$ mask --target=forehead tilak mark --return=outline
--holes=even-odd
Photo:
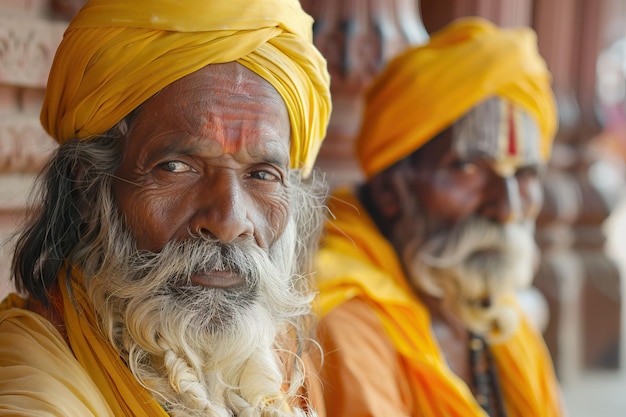
[[[452,129],[453,139],[452,149],[462,158],[470,158],[477,155],[485,156],[493,159],[496,165],[502,165],[503,171],[514,171],[517,166],[536,164],[540,162],[540,136],[538,126],[527,112],[510,102],[499,97],[493,97],[476,106],[455,122]]]

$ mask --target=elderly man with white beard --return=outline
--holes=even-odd
[[[530,324],[515,298],[515,293],[531,284],[538,252],[533,239],[534,222],[542,203],[541,172],[547,161],[556,127],[556,110],[547,69],[537,50],[535,33],[526,28],[502,29],[480,18],[465,18],[449,24],[423,45],[411,48],[392,60],[376,78],[366,93],[362,127],[356,139],[356,154],[367,180],[354,190],[337,190],[328,202],[331,212],[316,267],[319,286],[320,341],[326,354],[321,375],[328,416],[503,417],[558,417],[563,413],[552,362],[540,334]]]
[[[92,0],[73,18],[54,59],[41,116],[43,127],[60,145],[43,174],[35,214],[18,239],[12,270],[18,293],[9,295],[0,308],[0,414],[19,416],[323,416],[323,403],[314,401],[319,390],[308,356],[314,321],[309,271],[324,217],[325,185],[312,168],[325,132],[331,108],[327,64],[312,43],[312,20],[295,0],[246,1]]]

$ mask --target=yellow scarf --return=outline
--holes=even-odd
[[[408,287],[395,251],[378,230],[358,201],[346,191],[338,191],[331,200],[331,209],[336,218],[327,225],[327,234],[316,265],[319,289],[319,313],[322,317],[351,298],[360,297],[369,303],[380,319],[388,336],[407,364],[417,410],[424,416],[487,417],[465,383],[450,370],[436,341],[431,333],[429,313]],[[524,320],[518,331],[506,343],[492,347],[508,415],[512,417],[556,417],[561,415],[557,385],[550,358],[541,338]]]
[[[140,385],[108,341],[102,336],[97,327],[96,317],[80,282],[82,276],[75,267],[71,273],[73,278],[72,283],[73,300],[69,295],[67,289],[67,270],[62,269],[59,274],[59,285],[63,300],[63,316],[71,348],[78,361],[98,387],[115,416],[133,416],[162,417],[168,415],[144,387]]]

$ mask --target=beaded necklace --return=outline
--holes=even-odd
[[[469,337],[469,356],[473,388],[472,389],[477,401],[490,417],[505,417],[507,416],[497,375],[497,371],[494,363],[492,354],[487,343],[484,338],[474,333],[470,332]]]

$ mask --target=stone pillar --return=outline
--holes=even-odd
[[[621,171],[622,163],[597,146],[597,138],[603,129],[597,117],[596,88],[596,64],[603,41],[605,23],[610,16],[603,13],[608,1],[562,0],[536,0],[533,24],[538,34],[540,49],[553,75],[553,84],[559,107],[560,127],[546,182],[546,203],[538,221],[537,239],[542,249],[543,261],[535,282],[548,298],[551,312],[551,320],[545,336],[554,359],[558,375],[564,384],[576,379],[584,368],[616,368],[619,364],[621,325],[621,274],[615,261],[606,254],[606,236],[602,227],[613,211],[624,188],[624,180]]]
[[[353,140],[361,123],[362,94],[369,82],[388,60],[408,46],[422,43],[429,38],[421,20],[418,0],[360,0],[356,1],[344,0],[301,0],[302,7],[315,19],[314,30],[314,43],[327,59],[331,78],[331,89],[333,100],[333,109],[326,139],[320,151],[317,166],[325,172],[332,188],[344,185],[351,185],[362,179],[356,162],[353,157]]]
[[[572,249],[575,237],[572,225],[582,210],[582,196],[577,181],[568,171],[576,157],[576,151],[571,145],[572,137],[576,132],[580,121],[579,106],[575,95],[574,76],[571,66],[574,50],[570,43],[564,44],[560,39],[572,39],[576,20],[576,0],[538,1],[534,2],[536,9],[533,24],[538,36],[539,49],[553,75],[553,87],[559,109],[559,127],[550,164],[544,183],[545,202],[537,222],[536,239],[542,253],[541,263],[535,279],[535,284],[545,295],[549,305],[550,320],[544,336],[553,358],[557,373],[562,382],[566,383],[575,378],[579,372],[582,335],[582,316],[580,312],[581,297],[584,278],[584,267]],[[559,18],[556,22],[552,20],[558,14]]]
[[[13,0],[0,2],[0,244],[0,299],[12,288],[9,279],[12,248],[11,237],[26,213],[28,193],[35,177],[55,147],[55,143],[45,134],[39,122],[39,114],[48,73],[54,54],[66,26],[65,22],[54,21],[47,0]]]

